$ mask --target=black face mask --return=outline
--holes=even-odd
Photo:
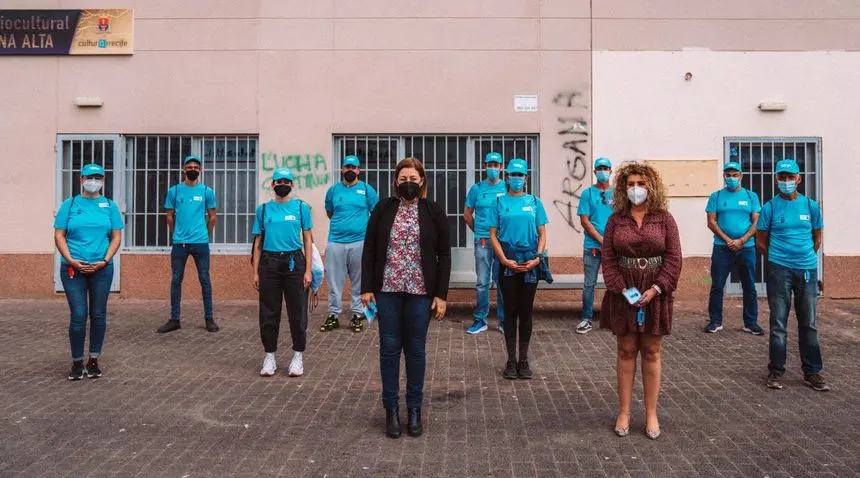
[[[348,170],[344,172],[342,176],[345,181],[350,183],[356,180],[358,175],[355,171]]]
[[[292,187],[288,185],[276,185],[275,187],[274,185],[274,190],[277,196],[283,198],[290,194]]]
[[[413,182],[408,182],[408,181],[398,185],[397,188],[398,195],[402,198],[408,200],[413,200],[419,196],[420,188],[420,184]]]
[[[200,174],[200,170],[189,170],[185,172],[185,175],[188,180],[193,181],[197,180]]]

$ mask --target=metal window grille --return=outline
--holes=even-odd
[[[539,191],[538,176],[538,135],[406,135],[393,134],[389,135],[339,135],[334,137],[334,181],[339,180],[340,166],[343,156],[357,155],[361,159],[363,179],[379,192],[380,198],[393,195],[394,170],[398,161],[406,157],[415,157],[424,163],[428,184],[428,197],[439,203],[446,210],[451,231],[452,246],[460,248],[471,247],[472,235],[463,217],[463,209],[469,188],[484,177],[484,156],[494,150],[502,155],[506,163],[514,157],[525,159],[529,167],[529,178],[528,191]]]
[[[202,165],[201,182],[212,188],[216,196],[218,220],[214,231],[213,250],[245,249],[250,243],[250,232],[257,199],[257,162],[258,140],[257,136],[127,136],[126,140],[127,184],[128,195],[126,249],[145,250],[163,250],[170,245],[166,218],[163,208],[168,188],[182,181],[183,159],[191,153],[201,157]]]
[[[726,162],[738,161],[743,169],[742,186],[758,194],[763,206],[777,194],[774,170],[777,162],[786,158],[795,159],[800,167],[802,179],[798,187],[798,191],[821,204],[821,137],[729,137],[724,139],[724,156]],[[765,284],[767,263],[759,254],[757,262],[757,288],[760,293],[766,293]],[[737,274],[734,270],[726,290],[731,293],[738,293],[742,291]],[[823,272],[822,261],[819,260],[818,273],[821,279]],[[819,259],[822,254],[819,250]]]

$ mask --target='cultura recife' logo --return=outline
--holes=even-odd
[[[108,17],[99,17],[98,20],[98,28],[99,32],[108,32],[110,29],[110,18]]]

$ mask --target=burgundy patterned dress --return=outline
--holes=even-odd
[[[677,287],[682,261],[680,240],[677,225],[672,215],[667,212],[646,213],[641,229],[629,214],[622,215],[614,214],[610,217],[605,228],[604,241],[601,249],[604,280],[607,290],[602,302],[600,327],[611,329],[616,336],[639,332],[655,335],[667,335],[671,333],[673,308],[673,293]],[[636,320],[637,307],[631,306],[621,293],[625,288],[636,287],[644,294],[654,283],[663,291],[646,306],[644,326],[638,326]],[[618,265],[618,257],[641,258],[662,257],[663,265],[653,268],[626,268]]]

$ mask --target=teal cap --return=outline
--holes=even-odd
[[[344,158],[342,165],[345,166],[349,166],[360,167],[360,161],[358,157],[354,155],[349,155]]]
[[[787,158],[778,162],[775,169],[776,174],[782,173],[799,174],[800,170],[798,163],[792,159]]]
[[[594,165],[595,169],[602,166],[608,167],[611,169],[612,165],[610,160],[608,158],[604,157],[600,157],[595,160]]]
[[[725,164],[723,169],[724,171],[729,170],[735,170],[742,173],[742,169],[741,164],[735,161],[730,161]]]
[[[503,164],[503,160],[502,155],[496,152],[491,152],[486,154],[485,158],[485,162],[488,163],[496,163]]]
[[[506,170],[506,174],[515,173],[528,174],[528,170],[526,161],[522,159],[518,158],[513,158],[508,164]]]
[[[189,162],[192,161],[197,162],[197,163],[202,165],[202,162],[198,156],[194,155],[189,155],[185,157],[183,164],[183,166]]]
[[[80,175],[83,177],[98,175],[104,177],[105,173],[103,167],[94,163],[89,164],[85,165],[81,168]]]
[[[276,181],[278,180],[285,179],[291,181],[295,180],[292,171],[288,168],[280,168],[275,170],[272,176],[272,181]]]

